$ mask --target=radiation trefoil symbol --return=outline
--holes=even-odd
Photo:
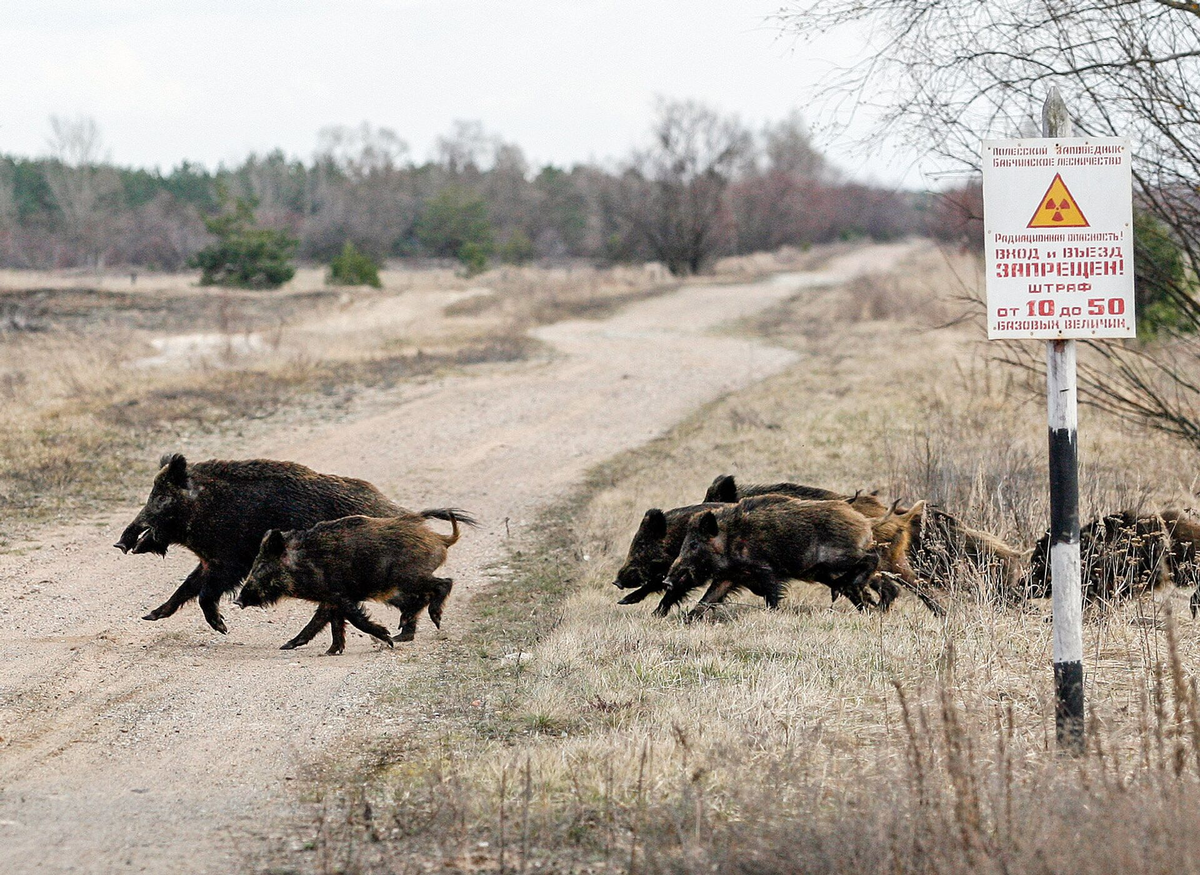
[[[1089,223],[1065,184],[1060,174],[1056,174],[1029,222],[1026,228],[1072,228],[1089,227]]]

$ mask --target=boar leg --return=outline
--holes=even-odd
[[[281,646],[281,650],[288,650],[295,649],[310,642],[331,620],[333,612],[329,606],[321,603],[316,610],[307,625],[294,637]]]
[[[735,588],[735,584],[729,579],[715,580],[696,605],[688,615],[688,621],[696,620],[707,610],[720,602]]]
[[[414,640],[419,612],[429,604],[431,594],[425,593],[419,596],[411,593],[406,596],[399,596],[390,600],[390,604],[400,609],[401,613],[401,622],[399,631],[395,640],[401,642],[406,642]]]
[[[218,606],[220,598],[226,593],[236,588],[249,569],[232,569],[228,567],[210,565],[208,574],[198,596],[198,601],[207,623],[220,634],[227,634],[227,629]]]
[[[837,579],[837,587],[854,605],[857,610],[864,611],[870,606],[876,606],[864,598],[868,581],[878,568],[879,562],[879,556],[873,553],[868,553],[860,558],[851,562],[850,566],[842,576]]]
[[[341,615],[358,629],[376,638],[390,647],[394,646],[392,639],[385,628],[372,621],[359,605],[344,599],[339,606]]]
[[[653,616],[663,617],[667,616],[672,607],[682,601],[691,590],[691,587],[671,587],[666,590],[658,605],[653,612]]]
[[[428,614],[435,627],[440,629],[443,607],[453,588],[453,578],[431,578],[435,585],[433,593],[428,604]]]
[[[332,642],[329,648],[326,652],[326,655],[338,655],[344,652],[345,644],[345,628],[346,622],[344,617],[339,613],[331,610],[332,615],[330,623],[332,635]]]
[[[645,585],[635,590],[621,599],[618,603],[622,605],[637,604],[653,593],[662,591],[663,588],[661,582]]]
[[[156,621],[171,616],[185,604],[198,596],[203,586],[208,573],[205,563],[200,563],[187,577],[167,601],[147,614],[143,616],[143,620]]]
[[[168,617],[193,598],[198,598],[206,620],[213,629],[225,635],[227,630],[217,605],[221,596],[235,588],[244,576],[246,569],[233,569],[201,562],[190,574],[166,602],[143,617],[143,619],[154,621]]]

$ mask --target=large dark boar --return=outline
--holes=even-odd
[[[369,599],[403,606],[403,630],[398,640],[413,640],[418,613],[427,606],[430,618],[439,629],[442,609],[454,581],[432,575],[444,563],[449,549],[460,537],[457,512],[449,512],[453,532],[447,537],[436,532],[412,515],[380,519],[357,515],[318,524],[307,530],[283,532],[271,530],[263,538],[256,558],[235,603],[242,608],[274,604],[285,596],[317,602],[319,606],[311,622],[280,649],[292,649],[310,641],[327,623],[333,628],[329,655],[344,651],[346,621],[391,647],[393,642],[385,629],[372,621],[360,605]]]
[[[269,460],[207,461],[189,465],[183,455],[164,455],[147,503],[114,545],[125,552],[165,554],[170,545],[184,545],[201,561],[167,601],[143,617],[148,621],[166,618],[196,597],[209,625],[222,634],[227,631],[218,607],[220,596],[235,589],[250,571],[264,534],[271,529],[288,530],[309,528],[318,522],[359,514],[381,517],[411,514],[363,480],[320,474],[300,464]],[[448,509],[423,510],[419,516],[449,520]]]
[[[796,579],[823,583],[846,597],[862,611],[869,603],[865,595],[868,582],[879,566],[880,558],[874,547],[874,534],[870,520],[854,510],[846,500],[812,501],[789,499],[764,503],[762,498],[750,498],[718,510],[701,512],[690,522],[680,553],[669,572],[667,593],[660,608],[672,606],[693,589],[711,580],[693,615],[723,600],[732,590],[753,587],[777,603],[787,580]]]

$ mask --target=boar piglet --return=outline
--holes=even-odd
[[[212,460],[191,464],[180,454],[163,455],[148,501],[114,546],[124,552],[165,554],[170,545],[184,546],[201,561],[166,602],[143,617],[152,621],[169,617],[187,602],[197,597],[207,623],[221,634],[227,630],[218,607],[220,597],[236,588],[249,572],[266,531],[307,529],[319,522],[359,514],[375,517],[402,516],[449,520],[449,509],[435,508],[417,514],[398,506],[367,481],[319,473],[297,463],[262,459],[229,461]]]
[[[265,535],[247,580],[234,602],[241,607],[266,606],[288,597],[318,602],[319,608],[310,623],[281,649],[292,649],[310,641],[326,624],[331,624],[333,641],[328,653],[337,654],[344,650],[346,621],[391,647],[393,642],[386,630],[368,618],[360,603],[368,600],[386,601],[401,607],[403,628],[398,640],[405,641],[414,638],[418,612],[427,607],[430,618],[439,629],[443,605],[452,588],[452,580],[432,575],[446,561],[448,548],[459,540],[459,516],[450,512],[452,532],[448,537],[430,529],[422,520],[411,518],[376,518],[353,516],[318,524],[307,530],[284,532],[272,530]]]
[[[868,605],[865,588],[879,565],[870,521],[844,501],[806,501],[786,498],[764,503],[762,498],[749,498],[714,512],[706,511],[692,519],[679,554],[669,573],[667,594],[663,599],[668,608],[708,580],[713,581],[692,615],[711,607],[737,588],[752,588],[764,594],[769,604],[777,604],[787,580],[800,579],[824,584],[848,598],[860,611]]]

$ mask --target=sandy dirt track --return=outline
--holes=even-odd
[[[290,782],[318,757],[371,729],[373,692],[417,670],[436,636],[426,619],[415,642],[387,653],[353,632],[343,658],[323,658],[328,632],[299,652],[276,649],[303,623],[310,609],[296,603],[266,613],[223,606],[231,631],[225,638],[207,629],[194,602],[168,620],[150,624],[137,618],[163,600],[195,562],[189,553],[174,548],[166,560],[122,555],[110,546],[138,508],[123,507],[77,525],[44,533],[31,549],[0,557],[0,847],[4,872],[241,872],[272,822],[283,821],[295,799]],[[547,506],[575,486],[588,467],[653,438],[709,400],[786,368],[795,358],[785,350],[711,330],[769,306],[807,287],[838,281],[860,271],[886,269],[908,250],[898,245],[872,247],[838,258],[820,273],[783,275],[743,286],[696,284],[632,306],[605,320],[563,322],[535,332],[557,352],[550,360],[444,378],[400,389],[390,407],[348,422],[317,423],[211,449],[213,454],[290,458],[324,471],[367,478],[406,506],[460,505],[476,513],[484,523],[452,550],[447,572],[458,581],[443,623],[446,636],[459,634],[470,589],[487,584],[484,568],[506,557],[506,528],[515,537]],[[369,611],[394,626],[396,613],[374,605]]]

